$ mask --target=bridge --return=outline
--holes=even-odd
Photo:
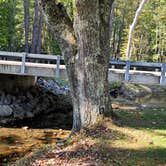
[[[0,73],[2,74],[6,74],[26,76],[37,76],[46,77],[61,78],[66,79],[67,77],[66,69],[64,63],[64,59],[62,56],[58,55],[35,54],[23,53],[12,52],[8,52],[0,51]],[[128,82],[147,84],[154,85],[166,85],[166,75],[165,77],[166,69],[166,63],[152,63],[142,62],[120,61],[114,61],[110,60],[109,65],[110,63],[109,73],[108,77],[109,81]]]

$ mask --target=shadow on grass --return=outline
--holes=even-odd
[[[116,140],[131,140],[134,138],[130,136],[119,131],[112,129],[107,128],[105,125],[100,125],[100,124],[96,126],[88,129],[84,129],[83,134],[86,136],[84,137],[98,138],[96,139],[100,138],[98,139],[109,140],[113,141]]]
[[[125,110],[116,110],[114,111],[118,117],[114,122],[116,125],[125,126],[140,129],[138,128],[153,129],[162,129],[166,130],[166,108],[144,108],[146,109],[138,110],[129,110],[131,111]]]
[[[164,148],[139,149],[137,150],[129,149],[125,149],[112,147],[104,143],[100,142],[92,145],[84,144],[86,145],[79,145],[74,148],[74,149],[66,151],[56,152],[58,153],[54,152],[47,153],[45,157],[49,160],[49,159],[53,159],[60,160],[62,164],[63,163],[68,163],[66,162],[72,163],[72,161],[84,164],[99,165],[112,165],[119,166],[117,165],[124,166],[137,166],[135,165],[142,166],[153,166],[162,165],[166,164],[166,149]]]

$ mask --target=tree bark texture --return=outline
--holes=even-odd
[[[33,27],[32,38],[31,49],[31,53],[40,53],[41,49],[42,42],[41,39],[42,41],[41,35],[42,37],[43,21],[43,15],[39,9],[38,1],[36,0],[35,0],[34,13]]]
[[[36,52],[38,54],[40,54],[42,45],[42,32],[44,24],[44,20],[42,12],[40,12],[39,24],[38,35],[37,41]]]
[[[28,42],[29,38],[29,0],[24,0],[24,24],[25,38],[25,52],[29,52],[29,46]]]
[[[42,7],[43,7],[46,19],[52,30],[53,31],[58,43],[65,58],[65,62],[68,74],[69,80],[71,84],[72,95],[73,103],[73,131],[79,131],[83,127],[88,127],[96,123],[102,117],[104,112],[109,111],[109,106],[108,75],[108,71],[110,50],[109,48],[110,44],[109,35],[110,31],[109,26],[110,15],[112,3],[114,1],[106,0],[90,0],[76,0],[76,16],[73,24],[67,15],[66,11],[61,3],[54,0],[41,0]]]

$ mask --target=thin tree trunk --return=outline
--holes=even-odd
[[[142,56],[141,53],[142,55],[142,43],[143,35],[141,35],[139,46],[139,52],[137,56],[137,61],[140,61]]]
[[[40,12],[40,17],[39,24],[38,35],[38,39],[36,48],[36,52],[38,55],[41,51],[42,41],[42,32],[43,28],[44,20],[42,12]]]
[[[139,15],[140,15],[143,8],[145,4],[148,0],[142,0],[139,7],[136,12],[132,25],[130,27],[129,36],[127,48],[126,55],[126,60],[129,60],[131,56],[131,49],[132,45],[133,33],[138,20]]]
[[[32,38],[31,49],[31,53],[36,53],[36,48],[38,39],[39,27],[39,11],[38,0],[35,0],[34,13],[33,27]]]
[[[114,28],[112,28],[113,30],[112,41],[111,45],[112,51],[113,56],[114,54],[114,59],[116,59],[115,49],[116,39],[116,35],[117,25],[115,20],[114,22]],[[112,15],[112,19],[115,18],[115,14],[114,10],[116,9],[111,9],[113,10]]]
[[[8,48],[9,51],[14,51],[14,45],[15,45],[14,41],[15,27],[15,17],[16,11],[15,13],[16,7],[16,1],[14,0],[9,2],[10,4],[9,3],[10,9],[11,9],[9,14],[10,16],[8,22],[9,22],[8,26],[9,25],[8,27],[9,33]]]
[[[110,32],[109,31],[110,42],[110,46],[112,43],[111,42],[112,38],[113,24],[113,14],[114,10],[113,12],[113,7],[111,7],[110,18],[109,22],[109,26]],[[112,58],[112,52],[110,50],[110,58]]]
[[[125,3],[123,11],[123,14],[120,26],[118,36],[118,40],[116,54],[116,59],[118,59],[120,55],[120,49],[122,41],[122,35],[124,27],[124,22],[126,14],[127,0],[125,2]]]
[[[24,0],[24,23],[25,37],[25,52],[29,52],[29,46],[28,42],[29,38],[29,0]]]

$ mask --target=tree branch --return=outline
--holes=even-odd
[[[77,48],[76,39],[73,27],[73,23],[72,22],[67,14],[66,10],[62,3],[58,2],[58,0],[39,0],[39,3],[44,14],[44,17],[49,27],[53,32],[61,50],[64,56],[69,58],[71,56],[76,54]]]

